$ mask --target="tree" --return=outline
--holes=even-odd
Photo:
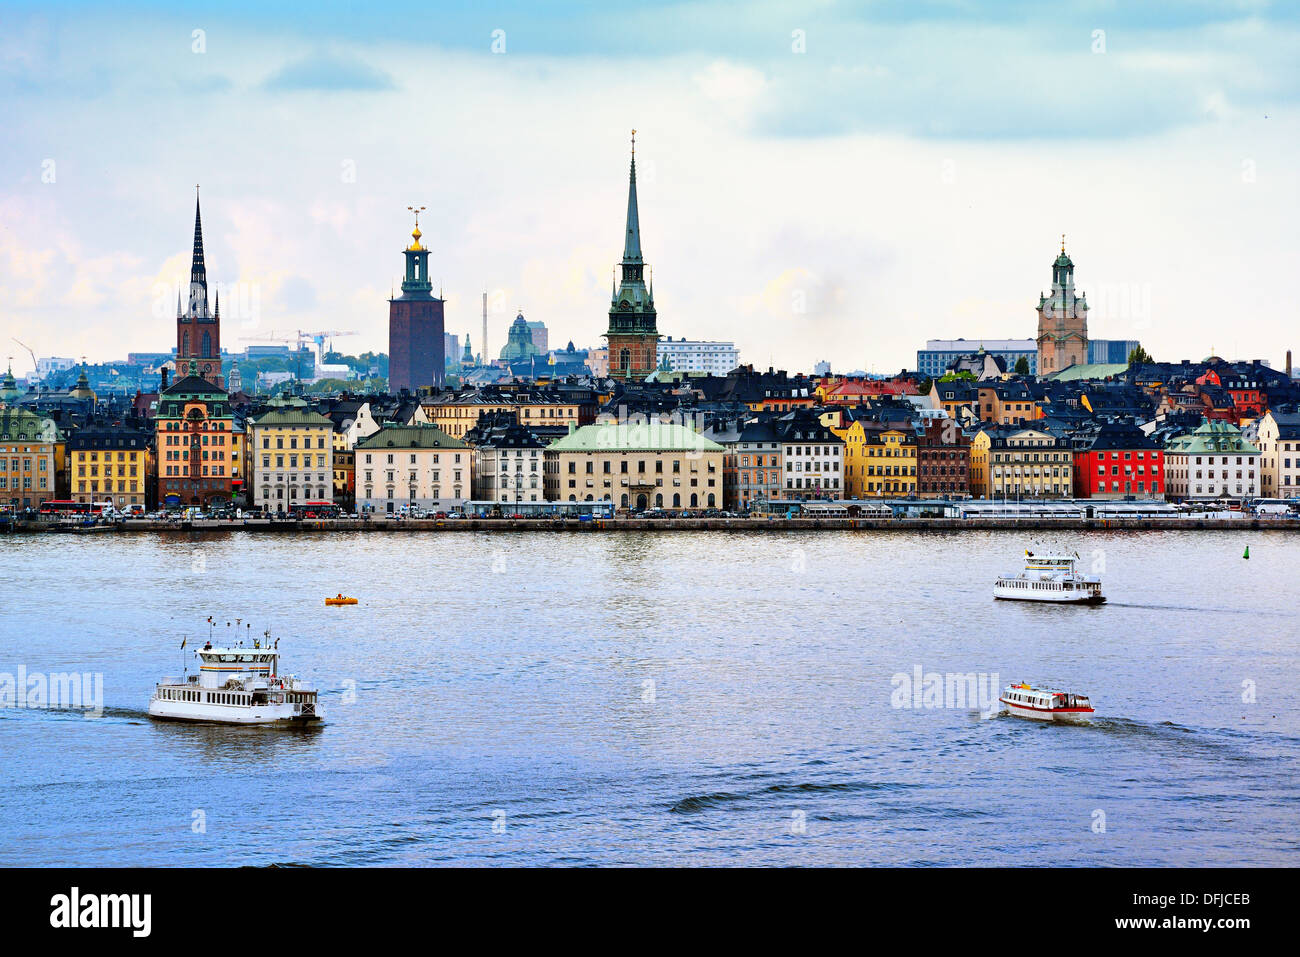
[[[1014,367],[1014,372],[1019,375],[1028,375],[1030,371],[1029,365],[1027,357],[1022,355],[1017,360]]]
[[[1128,357],[1128,362],[1129,366],[1155,363],[1153,357],[1139,344],[1136,348],[1131,351]]]

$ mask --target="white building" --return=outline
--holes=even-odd
[[[1166,497],[1175,500],[1248,499],[1260,497],[1260,452],[1255,446],[1243,439],[1239,430],[1229,423],[1217,420],[1206,420],[1195,432],[1171,439],[1164,454]]]
[[[270,410],[253,421],[250,428],[251,502],[268,512],[288,511],[309,501],[333,502],[333,424],[330,419],[306,408],[304,404],[297,402]]]
[[[471,496],[473,452],[466,444],[433,425],[388,426],[363,439],[355,447],[355,493],[358,510],[393,514],[417,508],[423,511],[442,511],[461,508]]]
[[[796,412],[777,420],[776,424],[780,442],[783,486],[782,496],[789,499],[825,499],[838,500],[844,497],[843,475],[844,441],[814,417]]]
[[[724,377],[739,365],[739,353],[733,342],[709,341],[697,341],[667,338],[659,340],[657,358],[659,367],[667,366],[674,372],[702,372]]]
[[[1257,438],[1260,455],[1261,493],[1264,498],[1290,498],[1300,496],[1300,414],[1270,411],[1257,421]]]

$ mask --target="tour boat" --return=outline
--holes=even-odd
[[[273,724],[306,726],[322,723],[323,715],[318,703],[318,692],[313,684],[279,672],[278,640],[273,644],[267,631],[265,641],[255,639],[250,647],[241,642],[231,646],[215,648],[210,641],[194,654],[200,661],[199,674],[163,679],[158,683],[149,703],[148,713],[154,718],[183,721],[259,725]]]
[[[359,601],[354,597],[345,597],[340,594],[332,598],[327,597],[324,601],[326,606],[356,605]]]
[[[1076,572],[1076,563],[1080,560],[1078,554],[1037,554],[1027,550],[1024,570],[1018,575],[1002,575],[995,580],[994,597],[998,599],[1051,602],[1100,604],[1104,602],[1099,579],[1083,577]]]
[[[1035,688],[1026,683],[1007,685],[999,699],[1012,716],[1044,721],[1052,721],[1064,723],[1077,723],[1086,720],[1094,711],[1087,696],[1055,690]]]

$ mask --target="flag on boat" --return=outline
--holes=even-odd
[[[186,645],[187,638],[183,638],[180,648],[183,649]]]

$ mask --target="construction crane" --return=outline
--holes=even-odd
[[[18,344],[28,352],[32,359],[33,367],[32,379],[34,380],[38,377],[37,362],[37,357],[34,351],[28,346],[16,338],[10,337]]]
[[[279,343],[288,346],[298,347],[291,350],[294,362],[294,375],[296,379],[302,380],[301,359],[301,350],[302,335],[276,336],[272,329],[270,335],[260,336],[248,336],[240,337],[240,341],[247,342]]]
[[[306,332],[298,330],[298,341],[309,341],[315,344],[319,355],[323,357],[325,353],[331,351],[325,344],[326,339],[334,337],[358,335],[359,333],[352,331],[332,331]]]

